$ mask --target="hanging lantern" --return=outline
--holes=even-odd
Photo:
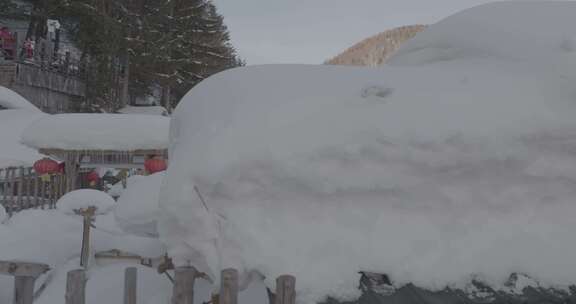
[[[49,182],[50,180],[50,175],[53,174],[59,173],[59,166],[57,162],[49,158],[44,158],[40,160],[39,160],[34,163],[33,167],[36,173],[40,176],[42,181],[45,182]]]
[[[167,166],[166,161],[163,159],[150,158],[152,159],[147,159],[144,164],[145,170],[150,174],[152,174],[166,170]]]
[[[90,186],[93,187],[99,182],[100,178],[100,177],[98,173],[99,172],[93,171],[86,176],[86,180],[88,181]]]
[[[44,159],[39,160],[34,163],[33,167],[36,173],[40,175],[45,175],[54,174],[59,172],[59,164],[55,161],[51,159],[47,158],[42,158]]]

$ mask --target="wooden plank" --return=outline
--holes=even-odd
[[[296,304],[295,281],[295,277],[288,275],[284,275],[277,278],[276,283],[276,289],[275,304]]]
[[[66,160],[65,167],[67,178],[67,187],[66,192],[70,192],[77,189],[75,188],[77,187],[76,183],[78,176],[78,169],[79,165],[78,154],[77,152],[70,152],[66,153]]]
[[[1,194],[0,201],[0,205],[2,205],[3,206],[5,202],[4,199],[4,194],[5,190],[4,183],[4,169],[0,168],[0,196]]]
[[[65,304],[85,304],[85,298],[86,276],[85,271],[81,269],[77,270],[72,270],[67,273],[67,279],[65,299]]]
[[[26,181],[27,179],[26,185],[27,191],[26,189],[27,196],[27,200],[26,204],[28,209],[33,207],[34,193],[34,172],[32,168],[28,168],[27,176]]]
[[[137,304],[137,268],[133,267],[125,269],[124,293],[124,304]]]
[[[219,304],[238,304],[239,281],[239,277],[237,269],[224,269],[221,274],[221,288],[219,296]]]
[[[34,208],[38,208],[40,201],[40,183],[38,175],[35,171],[32,175],[32,193],[34,193]]]
[[[10,208],[9,193],[11,188],[8,181],[9,177],[9,173],[8,169],[5,169],[3,175],[4,173],[3,194],[3,198],[4,206],[10,217],[12,216],[12,209]]]
[[[55,207],[56,194],[55,187],[56,177],[55,175],[51,175],[50,177],[49,188],[49,209],[54,209]]]
[[[46,184],[42,178],[41,176],[40,179],[40,197],[41,199],[40,204],[40,208],[43,209],[45,208],[46,192]]]
[[[25,183],[24,176],[24,167],[20,167],[18,170],[18,174],[17,193],[17,205],[18,211],[20,211],[24,209],[23,201],[24,199],[24,181]]]
[[[11,216],[16,209],[16,205],[18,200],[17,190],[16,175],[16,168],[11,168],[11,174],[10,178],[11,182],[11,193],[10,210],[9,215]]]
[[[193,304],[194,300],[194,287],[195,279],[197,275],[197,270],[193,267],[179,267],[175,269],[175,276],[174,280],[172,300],[171,304]]]
[[[34,298],[34,287],[36,279],[35,277],[21,276],[16,276],[14,282],[14,295],[13,304],[33,304]]]
[[[50,269],[48,265],[43,264],[22,262],[10,261],[0,261],[0,274],[7,275],[18,276],[22,276],[37,277],[42,274],[46,272]]]

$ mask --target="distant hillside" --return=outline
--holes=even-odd
[[[377,66],[381,65],[395,52],[396,52],[403,43],[412,38],[418,33],[424,30],[428,26],[424,25],[413,25],[400,27],[386,31],[366,39],[356,44],[337,56],[327,61],[326,64],[337,65]]]

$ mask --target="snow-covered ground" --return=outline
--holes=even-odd
[[[36,151],[25,146],[20,143],[20,136],[24,129],[32,122],[40,118],[44,115],[41,111],[21,96],[11,90],[0,86],[0,169],[11,166],[30,165],[41,156]]]
[[[192,89],[175,110],[171,127],[170,166],[161,192],[159,234],[179,263],[191,262],[215,276],[224,266],[259,270],[270,280],[283,273],[295,274],[301,302],[312,302],[328,295],[346,298],[357,296],[357,271],[364,270],[387,273],[398,286],[410,282],[429,288],[442,288],[447,285],[464,287],[471,277],[480,277],[494,286],[502,285],[512,272],[524,272],[546,286],[564,286],[576,280],[576,268],[570,266],[576,253],[572,235],[576,227],[574,198],[576,194],[576,90],[576,18],[576,2],[499,2],[467,10],[430,27],[404,46],[382,70],[324,66],[272,65],[241,68],[215,75]],[[206,198],[208,211],[196,194],[195,184]]]

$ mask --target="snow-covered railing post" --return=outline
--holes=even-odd
[[[221,289],[219,295],[219,300],[218,304],[237,304],[238,300],[239,284],[239,280],[238,271],[235,269],[224,269],[221,274]]]
[[[81,257],[80,266],[87,268],[89,263],[90,251],[90,228],[92,224],[94,216],[96,212],[97,208],[92,206],[85,209],[81,209],[74,211],[79,215],[83,216],[83,234],[81,252]]]
[[[48,265],[43,264],[19,262],[0,261],[0,274],[13,276],[15,278],[14,289],[14,295],[13,304],[32,304],[34,299],[34,287],[36,279],[50,269]]]
[[[278,277],[276,281],[276,287],[275,304],[295,304],[296,295],[295,290],[295,281],[296,281],[294,276],[287,275],[283,275]]]
[[[85,271],[81,269],[76,270],[72,270],[67,273],[67,279],[65,299],[65,304],[85,304],[85,296],[86,276]]]
[[[171,304],[193,304],[194,300],[194,287],[195,279],[198,274],[197,270],[194,267],[188,266],[184,267],[179,267],[175,269],[175,275],[174,282],[172,299]]]

